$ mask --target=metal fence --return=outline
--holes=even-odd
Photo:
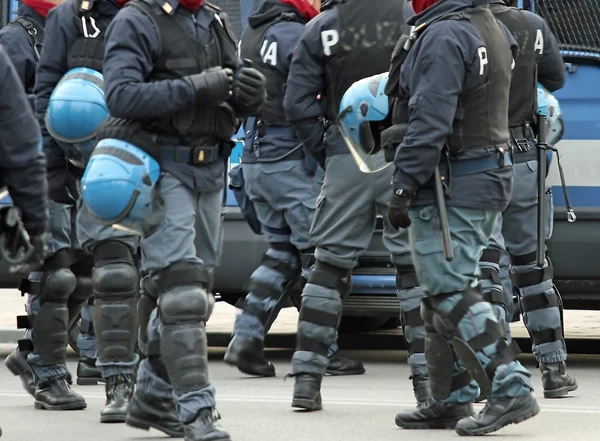
[[[595,58],[600,59],[600,0],[536,0],[535,5],[535,12],[545,19],[556,36],[565,55],[583,58]]]

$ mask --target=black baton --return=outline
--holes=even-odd
[[[447,212],[446,207],[444,190],[442,184],[442,179],[439,171],[439,167],[436,167],[434,181],[435,179],[435,191],[440,223],[441,235],[445,259],[449,262],[453,260],[453,250],[450,233]]]
[[[543,269],[545,262],[545,256],[546,252],[545,245],[545,187],[547,163],[547,151],[548,146],[547,141],[546,116],[541,114],[538,117],[538,136],[537,140],[538,156],[538,195],[537,199],[538,204],[537,209],[537,265]]]

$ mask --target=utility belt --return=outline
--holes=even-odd
[[[452,158],[446,161],[450,177],[456,177],[480,173],[497,169],[513,165],[513,158],[510,150],[505,151],[499,151],[498,153],[485,158],[481,158],[468,160],[459,160]]]
[[[222,142],[213,137],[207,137],[187,139],[183,139],[180,137],[173,137],[161,135],[156,135],[156,142],[159,147],[159,163],[170,162],[185,163],[196,166],[205,166],[229,157],[233,143]]]
[[[514,159],[514,163],[522,163],[537,159],[537,153],[535,148],[535,140],[533,131],[529,123],[525,123],[524,125],[510,128],[511,140],[511,144],[513,149]]]
[[[271,150],[261,149],[259,138],[266,136],[266,123],[262,118],[256,117],[253,125],[251,120],[246,128],[248,130],[248,134],[253,136],[253,140],[249,152],[251,155],[251,159],[247,162],[256,163],[260,163],[265,162],[269,163],[273,162],[297,160],[302,160],[305,158],[305,154],[301,144],[287,151],[282,153],[281,149],[275,150],[276,151]]]

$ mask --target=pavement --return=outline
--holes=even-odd
[[[455,431],[406,431],[395,427],[394,418],[396,412],[414,407],[405,351],[355,351],[348,354],[364,361],[367,373],[361,376],[347,377],[325,377],[322,388],[324,411],[309,413],[295,411],[290,407],[294,381],[282,379],[289,371],[290,351],[269,351],[267,356],[276,366],[277,378],[249,378],[222,362],[223,350],[210,350],[210,377],[217,390],[216,396],[223,427],[229,431],[234,441],[352,441],[379,440],[442,441],[459,439]],[[146,432],[134,429],[122,424],[100,424],[98,418],[105,401],[103,386],[74,386],[86,399],[89,407],[82,411],[45,411],[33,409],[33,399],[22,390],[19,381],[0,364],[0,425],[3,431],[2,441],[42,440],[47,441],[114,441],[167,439],[161,433],[153,430]],[[494,439],[561,441],[567,440],[596,441],[600,411],[600,384],[597,379],[600,357],[570,358],[570,369],[579,381],[579,389],[569,398],[554,400],[542,399],[540,372],[536,370],[531,356],[523,356],[524,363],[533,372],[533,382],[542,410],[538,416],[521,424],[509,426],[490,436]],[[75,362],[69,362],[69,369],[75,373]]]

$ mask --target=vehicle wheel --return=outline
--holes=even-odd
[[[348,334],[369,332],[377,330],[384,326],[389,319],[389,317],[364,317],[346,316],[342,318],[339,330],[340,333]]]

